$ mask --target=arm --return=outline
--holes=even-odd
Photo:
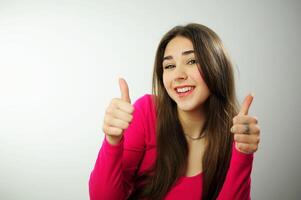
[[[238,151],[233,142],[232,149],[232,156],[226,178],[224,184],[218,197],[218,200],[248,200],[250,199],[251,177],[250,177],[252,169],[253,159],[253,154],[245,154],[241,152]]]
[[[234,142],[232,146],[232,156],[229,169],[223,187],[221,191],[218,199],[223,200],[249,200],[250,198],[251,179],[250,177],[252,169],[253,159],[253,154],[257,151],[260,138],[260,127],[259,129],[257,118],[248,115],[248,112],[254,97],[254,94],[248,94],[244,100],[238,115],[233,118],[233,126],[231,127],[231,131],[234,135]]]
[[[102,146],[99,153],[93,170],[90,176],[89,185],[89,192],[91,200],[105,199],[124,199],[125,195],[125,189],[122,183],[121,175],[123,147],[124,140],[123,137],[119,144],[115,145],[109,144],[106,138],[105,138]]]
[[[114,145],[110,144],[105,137],[93,170],[90,176],[89,185],[90,200],[98,200],[102,199],[107,200],[118,200],[125,199],[129,194],[133,186],[133,176],[137,169],[139,163],[142,158],[145,144],[144,139],[144,133],[143,118],[138,99],[134,105],[133,119],[128,128],[124,132],[122,139],[118,144]]]

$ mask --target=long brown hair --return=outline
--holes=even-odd
[[[192,42],[194,49],[196,58],[199,63],[199,70],[210,91],[210,97],[205,101],[206,119],[201,134],[205,133],[206,145],[202,162],[203,170],[203,191],[202,198],[207,200],[216,199],[223,185],[229,167],[233,137],[229,131],[232,125],[232,118],[238,113],[238,105],[235,93],[235,88],[233,70],[231,62],[226,50],[223,45],[221,40],[215,32],[203,25],[194,23],[190,23],[185,26],[177,26],[173,28],[164,35],[159,44],[156,54],[154,66],[152,90],[157,114],[156,139],[157,143],[157,158],[155,164],[150,172],[136,178],[139,183],[132,194],[131,198],[162,199],[180,176],[184,175],[187,166],[188,146],[183,133],[183,129],[178,117],[177,106],[175,102],[171,99],[163,85],[163,68],[162,64],[165,49],[167,45],[174,37],[179,36],[185,37]]]

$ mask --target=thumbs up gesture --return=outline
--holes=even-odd
[[[118,144],[122,137],[123,131],[124,130],[129,126],[129,124],[132,120],[133,116],[134,108],[131,104],[131,101],[129,95],[129,91],[128,86],[125,80],[121,78],[119,80],[119,85],[121,94],[121,98],[113,98],[110,103],[106,110],[104,120],[103,127],[103,131],[106,135],[106,138],[110,144]]]
[[[259,129],[257,118],[248,115],[248,112],[254,97],[251,93],[250,95],[246,96],[239,112],[238,115],[233,118],[233,126],[231,127],[231,131],[234,135],[235,145],[236,149],[241,152],[246,154],[250,154],[256,152],[258,148],[258,146],[260,139],[260,127]]]

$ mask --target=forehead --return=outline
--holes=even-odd
[[[175,55],[173,56],[178,56],[182,54],[182,52],[189,50],[194,50],[192,42],[188,39],[182,36],[177,36],[171,40],[167,45],[164,52],[164,56]]]

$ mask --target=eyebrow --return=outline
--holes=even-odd
[[[195,50],[188,50],[183,52],[182,51],[182,55],[187,55],[195,52],[193,51]],[[163,62],[165,60],[169,60],[173,58],[172,56],[166,56],[163,58]]]

